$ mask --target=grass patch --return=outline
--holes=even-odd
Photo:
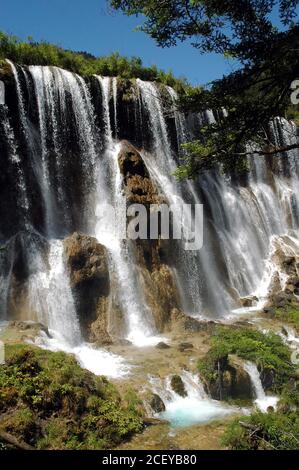
[[[278,308],[275,309],[275,318],[281,321],[288,323],[297,328],[299,328],[299,307],[292,304],[284,307]]]

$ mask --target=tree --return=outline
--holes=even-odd
[[[293,149],[294,145],[278,148],[269,136],[268,127],[271,120],[276,116],[285,116],[290,105],[291,83],[299,77],[299,25],[297,15],[298,0],[111,0],[112,7],[121,10],[128,15],[144,15],[145,21],[139,29],[149,34],[162,47],[174,46],[179,41],[189,41],[201,53],[217,52],[231,58],[238,64],[238,70],[214,82],[206,88],[188,89],[181,96],[178,104],[182,110],[200,112],[207,108],[218,110],[224,107],[228,113],[227,117],[218,119],[216,123],[205,126],[201,131],[200,139],[185,146],[188,154],[187,162],[178,171],[179,177],[190,177],[221,162],[227,170],[235,169],[244,170],[249,141],[257,145],[261,154],[272,155]],[[256,145],[251,146],[256,149]]]

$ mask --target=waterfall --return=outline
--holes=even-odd
[[[14,181],[16,182],[16,197],[18,201],[18,208],[21,210],[23,221],[26,228],[28,225],[29,203],[27,191],[26,182],[21,159],[19,155],[14,132],[9,119],[7,106],[3,105],[1,110],[0,131],[0,135],[4,136],[6,146],[9,157],[9,164],[11,165],[13,174]]]
[[[29,293],[32,309],[37,312],[38,320],[49,327],[50,332],[60,340],[71,346],[76,346],[82,342],[79,323],[76,313],[74,301],[67,271],[65,267],[63,242],[59,240],[51,240],[50,245],[48,258],[49,268],[43,261],[41,257],[37,258],[40,265],[37,274],[33,275],[29,282]]]
[[[250,169],[247,179],[241,182],[222,174],[221,169],[208,172],[192,181],[179,182],[172,176],[178,164],[178,147],[194,135],[194,127],[215,120],[211,109],[199,116],[185,116],[176,107],[177,95],[171,87],[163,87],[138,79],[130,84],[132,95],[129,100],[123,99],[120,82],[116,77],[93,77],[84,79],[78,75],[55,67],[29,66],[16,66],[10,62],[13,76],[6,96],[14,98],[1,108],[0,145],[3,161],[1,172],[5,186],[0,207],[1,223],[1,243],[5,244],[21,230],[28,229],[43,235],[50,244],[49,269],[43,258],[38,262],[38,254],[31,253],[39,268],[40,280],[31,278],[32,284],[41,282],[41,295],[33,284],[33,311],[40,309],[40,319],[51,328],[67,335],[66,342],[78,345],[76,312],[71,298],[66,295],[62,305],[55,305],[54,299],[58,289],[53,278],[67,276],[63,269],[60,240],[77,230],[95,236],[108,250],[110,276],[113,282],[113,294],[125,321],[124,336],[137,344],[151,344],[156,333],[151,310],[145,301],[145,292],[136,261],[134,242],[123,239],[115,234],[113,225],[101,213],[103,206],[110,204],[115,208],[117,227],[124,233],[122,222],[126,204],[122,177],[117,160],[121,141],[129,135],[143,146],[140,152],[152,180],[170,205],[176,205],[174,212],[174,225],[180,224],[180,208],[185,204],[204,204],[203,248],[198,251],[185,251],[183,241],[171,240],[169,266],[176,280],[183,311],[198,318],[223,318],[230,314],[237,314],[243,297],[254,295],[260,299],[256,307],[261,308],[267,294],[271,279],[277,268],[273,259],[274,251],[280,248],[286,253],[298,254],[299,200],[298,187],[299,167],[298,150],[269,158],[256,155],[247,158]],[[298,140],[296,126],[282,118],[276,118],[269,127],[276,145],[293,144]],[[9,290],[11,266],[1,251],[0,280],[4,305]],[[67,329],[70,333],[65,332],[63,309],[69,310],[75,330]],[[50,307],[45,305],[44,298],[50,298]],[[65,283],[62,288],[70,291]],[[55,265],[61,274],[55,273]]]
[[[118,284],[119,299],[126,318],[127,330],[127,338],[136,345],[143,346],[158,342],[160,338],[154,336],[155,330],[153,324],[151,312],[145,301],[138,277],[138,274],[134,265],[134,256],[128,241],[122,239],[122,234],[115,231],[115,226],[111,222],[109,214],[104,216],[103,212],[107,204],[112,204],[116,215],[116,222],[118,226],[126,215],[126,198],[123,191],[122,184],[122,177],[118,163],[118,156],[120,149],[120,145],[113,142],[112,135],[109,101],[110,101],[110,78],[106,77],[97,77],[100,84],[103,97],[103,119],[105,127],[105,134],[106,148],[104,159],[109,179],[100,189],[96,198],[97,202],[96,214],[97,216],[95,233],[98,240],[105,245],[109,252],[110,256],[110,272],[115,274]],[[98,168],[98,173],[102,175],[103,169],[103,162],[101,162]]]
[[[37,99],[39,122],[41,157],[39,164],[40,168],[39,173],[46,212],[46,231],[49,236],[55,236],[61,232],[61,223],[68,231],[71,225],[70,215],[71,216],[69,196],[67,190],[68,173],[73,162],[69,162],[67,156],[67,145],[72,146],[73,152],[70,157],[75,158],[77,153],[78,162],[77,171],[81,172],[80,183],[84,182],[83,192],[87,192],[87,187],[93,183],[93,169],[98,155],[94,122],[94,114],[88,89],[83,79],[79,76],[64,70],[53,67],[30,66],[29,71],[33,80]],[[76,134],[72,135],[73,126]]]
[[[217,419],[236,412],[236,408],[216,401],[209,398],[204,389],[199,377],[187,371],[182,371],[181,376],[187,395],[186,397],[182,397],[172,390],[170,376],[163,380],[156,377],[149,377],[149,381],[152,391],[161,397],[165,405],[166,410],[158,415],[162,418],[170,421],[173,427],[184,427]]]
[[[248,374],[250,378],[255,394],[256,398],[254,402],[256,404],[257,408],[264,412],[266,412],[269,406],[275,408],[278,401],[278,397],[272,396],[267,396],[264,391],[257,366],[253,363],[248,361],[244,365],[244,369]]]

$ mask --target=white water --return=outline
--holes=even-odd
[[[97,206],[95,211],[97,216],[95,234],[97,239],[108,249],[110,256],[110,272],[115,274],[118,284],[119,299],[126,318],[127,332],[127,339],[137,346],[145,346],[157,344],[162,338],[156,335],[151,312],[145,301],[138,277],[138,273],[134,264],[134,256],[127,241],[121,238],[125,238],[125,227],[121,227],[121,220],[125,221],[126,207],[126,198],[123,191],[121,174],[118,163],[118,155],[121,148],[120,144],[113,142],[110,121],[109,101],[110,93],[110,78],[97,76],[101,88],[103,97],[103,113],[105,128],[106,151],[104,157],[105,164],[108,168],[109,180],[103,185],[98,184]],[[104,213],[108,204],[112,204],[116,215],[115,219]],[[97,172],[101,173],[103,162],[101,162]],[[113,94],[115,100],[115,90]]]
[[[37,312],[39,321],[47,326],[51,337],[43,333],[37,338],[35,343],[41,347],[54,351],[60,350],[69,353],[74,354],[80,364],[85,368],[96,374],[112,377],[120,377],[129,373],[129,368],[120,357],[103,350],[93,348],[90,344],[84,343],[81,334],[68,274],[66,270],[63,252],[63,242],[59,240],[51,240],[48,260],[49,269],[40,257],[40,268],[37,274],[31,277],[30,282],[30,300],[32,304],[32,309]]]
[[[172,378],[168,377],[165,381],[155,377],[149,377],[149,381],[153,392],[160,396],[167,410],[159,414],[160,418],[170,421],[173,427],[185,427],[208,422],[212,420],[220,418],[236,412],[237,408],[221,403],[215,400],[210,399],[205,392],[199,377],[192,374],[190,372],[184,371],[181,375],[187,393],[187,397],[182,397],[173,391],[170,384]]]
[[[46,217],[46,229],[48,236],[54,237],[61,223],[59,209],[60,207],[64,208],[63,217],[63,223],[65,227],[70,227],[70,211],[66,197],[65,192],[68,183],[64,176],[65,159],[63,146],[64,144],[65,132],[69,126],[68,117],[70,111],[68,102],[71,96],[72,112],[72,117],[75,121],[80,157],[83,171],[82,178],[87,185],[92,183],[93,168],[97,158],[97,154],[94,129],[94,114],[88,89],[83,79],[79,76],[70,72],[54,67],[29,66],[29,70],[34,83],[37,101],[39,120],[41,159],[37,162],[40,184],[44,198]],[[55,156],[54,165],[56,172],[55,180],[51,174],[53,163],[53,151],[49,155],[49,137],[51,140]]]
[[[254,402],[258,408],[263,412],[267,412],[268,407],[272,407],[275,409],[278,401],[278,397],[274,396],[269,396],[265,394],[261,381],[259,372],[256,365],[251,362],[245,362],[244,367],[245,371],[249,374],[252,385],[255,392],[256,398]]]

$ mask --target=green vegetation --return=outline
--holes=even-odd
[[[284,307],[280,307],[275,309],[275,313],[274,314],[275,318],[276,318],[287,323],[288,323],[297,328],[299,328],[299,306],[297,305],[292,304]]]
[[[61,352],[49,352],[25,345],[21,344],[6,346],[6,364],[0,367],[0,407],[1,421],[0,430],[10,433],[18,439],[39,449],[102,449],[111,448],[142,429],[142,410],[136,399],[132,394],[123,401],[114,386],[105,377],[98,377],[81,368],[73,357]]]
[[[36,43],[30,37],[27,42],[22,42],[16,37],[0,32],[0,62],[7,58],[18,64],[29,65],[50,65],[60,67],[83,76],[95,74],[107,76],[118,76],[124,78],[139,78],[144,80],[157,81],[175,88],[179,91],[188,86],[185,79],[176,79],[171,72],[165,72],[159,69],[154,65],[150,67],[144,67],[140,58],[134,57],[131,58],[123,57],[116,53],[109,56],[97,58],[86,52],[75,52],[44,42]]]
[[[297,450],[299,443],[299,399],[298,388],[299,384],[298,379],[293,379],[283,386],[280,400],[276,412],[263,413],[256,411],[247,417],[237,419],[228,425],[223,440],[223,444],[231,449],[238,450]]]
[[[241,421],[249,425],[250,429],[240,425],[240,419],[236,419],[228,426],[223,439],[223,444],[233,450],[297,450],[299,442],[299,418],[298,411],[292,411],[287,413],[277,412],[264,413],[260,412],[255,412],[248,417],[244,417]]]
[[[186,147],[187,157],[175,175],[179,178],[191,178],[208,169],[221,166],[227,172],[247,172],[247,155],[254,153],[271,156],[297,148],[297,144],[278,146],[269,132],[269,122],[276,116],[289,116],[291,100],[291,83],[299,77],[298,49],[299,45],[299,24],[297,19],[296,2],[292,0],[180,0],[176,1],[144,0],[110,0],[112,7],[123,12],[127,15],[141,15],[143,22],[140,29],[148,34],[162,47],[169,47],[185,41],[202,53],[217,53],[232,61],[233,72],[219,80],[215,80],[204,89],[188,89],[180,96],[179,107],[185,111],[201,112],[208,108],[216,111],[225,108],[228,113],[227,117],[219,117],[216,123],[211,124],[200,130],[201,138]],[[248,149],[248,143],[253,143],[252,147]]]
[[[280,389],[295,371],[294,367],[291,363],[290,358],[290,352],[287,346],[284,344],[279,336],[272,333],[264,334],[258,331],[249,328],[220,326],[216,330],[211,339],[211,349],[205,358],[199,361],[198,368],[202,376],[209,381],[217,379],[217,362],[226,361],[228,354],[234,354],[243,359],[254,362],[262,370],[269,369],[275,371],[275,386],[276,390]]]

